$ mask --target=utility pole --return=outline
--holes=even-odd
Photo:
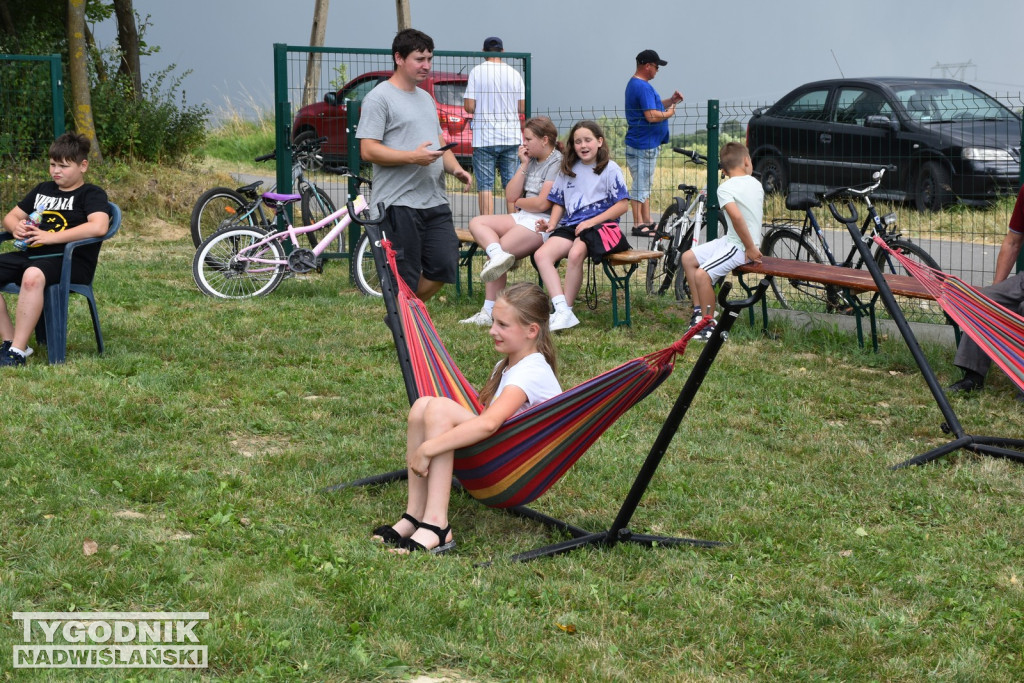
[[[302,101],[304,107],[317,101],[321,69],[321,52],[309,52]],[[329,4],[329,0],[316,0],[310,40],[310,47],[320,47],[324,45]]]
[[[976,80],[977,67],[971,59],[966,62],[956,63],[947,63],[943,64],[938,62],[931,68],[933,75],[939,70],[941,78],[949,78],[963,81],[967,81],[967,70],[970,69],[974,71],[971,80]]]
[[[411,28],[411,15],[409,2],[411,0],[396,0],[397,23],[398,31],[400,31]]]

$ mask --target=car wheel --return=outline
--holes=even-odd
[[[765,195],[777,193],[784,194],[787,188],[787,182],[786,173],[781,159],[774,156],[766,156],[759,160],[755,168],[754,173],[760,179]]]
[[[916,177],[916,182],[914,192],[916,207],[918,211],[938,211],[951,202],[952,198],[952,191],[949,171],[939,162],[925,162],[920,168]]]
[[[319,171],[323,165],[323,157],[318,153],[313,155],[307,154],[301,155],[298,159],[304,172]],[[312,130],[306,130],[296,135],[293,141],[293,146],[298,147],[304,143],[315,138],[317,134]],[[317,152],[319,152],[319,146],[317,146]]]

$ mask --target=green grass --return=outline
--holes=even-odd
[[[808,334],[777,327],[764,339],[741,319],[703,386],[634,518],[633,530],[725,541],[727,546],[711,549],[616,546],[513,566],[504,557],[561,539],[559,535],[454,495],[450,513],[459,551],[443,558],[389,556],[368,539],[374,525],[395,519],[405,504],[402,484],[324,494],[329,485],[401,467],[406,399],[380,301],[358,296],[337,262],[322,275],[287,281],[265,300],[220,303],[200,296],[189,276],[192,251],[182,223],[177,239],[146,236],[149,220],[126,204],[125,232],[105,247],[96,284],[108,353],[97,357],[83,303],[74,299],[67,365],[49,367],[42,348],[25,369],[0,373],[0,393],[5,399],[0,470],[6,501],[0,512],[0,611],[210,611],[210,621],[197,630],[210,652],[208,678],[347,680],[394,680],[424,674],[470,680],[894,680],[1007,681],[1023,677],[1022,648],[1021,466],[959,452],[927,467],[891,473],[887,466],[945,442],[940,416],[903,343],[889,338],[876,356],[826,325]],[[620,420],[535,507],[586,528],[607,528],[699,351],[692,348],[660,390]],[[674,305],[635,296],[632,329],[609,329],[609,302],[581,312],[583,325],[558,337],[563,384],[567,387],[637,355],[665,346],[681,334],[684,320]],[[496,358],[484,332],[457,324],[480,304],[449,292],[428,308],[459,365],[478,386]],[[995,372],[984,395],[954,404],[965,427],[975,433],[1022,437],[1022,412],[1006,379]],[[8,678],[48,679],[10,670],[10,653],[21,632],[6,618],[0,622],[0,663]],[[944,383],[954,376],[951,348],[925,348]],[[82,672],[75,679],[107,680],[113,672]],[[169,672],[135,672],[139,678],[178,678]],[[98,553],[83,554],[86,539],[97,541]]]

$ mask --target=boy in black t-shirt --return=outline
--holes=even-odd
[[[84,175],[88,168],[89,140],[85,135],[67,132],[56,139],[49,149],[49,170],[52,180],[38,184],[3,219],[2,228],[29,245],[27,250],[0,254],[0,287],[9,283],[19,284],[21,289],[13,325],[5,301],[0,296],[0,366],[22,366],[32,351],[28,345],[29,336],[39,320],[43,307],[45,287],[60,279],[65,244],[72,241],[106,235],[110,218],[107,195],[101,188],[84,182]],[[101,244],[97,243],[74,250],[71,274],[71,283],[86,283],[92,280]],[[37,228],[24,222],[37,207],[42,207],[42,221]]]

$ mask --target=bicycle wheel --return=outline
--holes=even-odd
[[[241,215],[248,202],[245,197],[232,189],[224,187],[215,187],[203,193],[199,198],[194,206],[190,219],[190,230],[193,243],[197,248],[209,236],[225,225],[225,221],[233,220]],[[256,225],[251,214],[245,222],[249,225]]]
[[[686,207],[681,210],[678,202],[674,202],[665,210],[660,219],[657,228],[657,236],[652,239],[651,251],[665,252],[661,258],[648,260],[646,276],[646,290],[649,295],[663,296],[670,289],[679,267],[679,251],[674,245],[674,238],[679,230],[683,229],[686,221],[685,211]],[[684,235],[684,242],[689,242]]]
[[[815,310],[823,306],[826,310],[842,298],[836,288],[818,283],[774,277],[771,280],[772,291],[783,308],[810,307]],[[766,256],[817,263],[822,263],[822,259],[816,247],[805,239],[800,232],[786,228],[772,228],[768,225],[768,234],[761,252]]]
[[[359,240],[355,252],[350,261],[350,271],[352,280],[363,294],[368,296],[383,297],[370,242],[368,235],[364,233]]]
[[[269,242],[258,249],[246,251],[243,257],[239,257],[240,251],[264,239],[269,233],[258,228],[230,226],[213,234],[204,241],[194,255],[193,264],[193,279],[201,291],[208,296],[231,299],[248,298],[268,294],[278,286],[286,273],[285,256],[282,244],[277,240]],[[256,259],[273,261],[277,263],[256,263]]]
[[[945,323],[945,314],[939,304],[933,300],[899,296],[895,296],[896,300],[908,321],[940,323]],[[932,268],[939,269],[938,263],[921,247],[904,238],[886,242],[891,249],[910,256],[920,262]],[[875,260],[882,272],[887,274],[910,275],[906,268],[896,259],[890,256],[883,249],[876,247]]]
[[[324,190],[311,183],[302,188],[301,197],[302,225],[310,225],[324,219],[336,211],[334,204]],[[311,247],[315,247],[319,242],[332,229],[333,223],[305,234]],[[341,250],[342,241],[343,231],[327,250],[336,252]]]

